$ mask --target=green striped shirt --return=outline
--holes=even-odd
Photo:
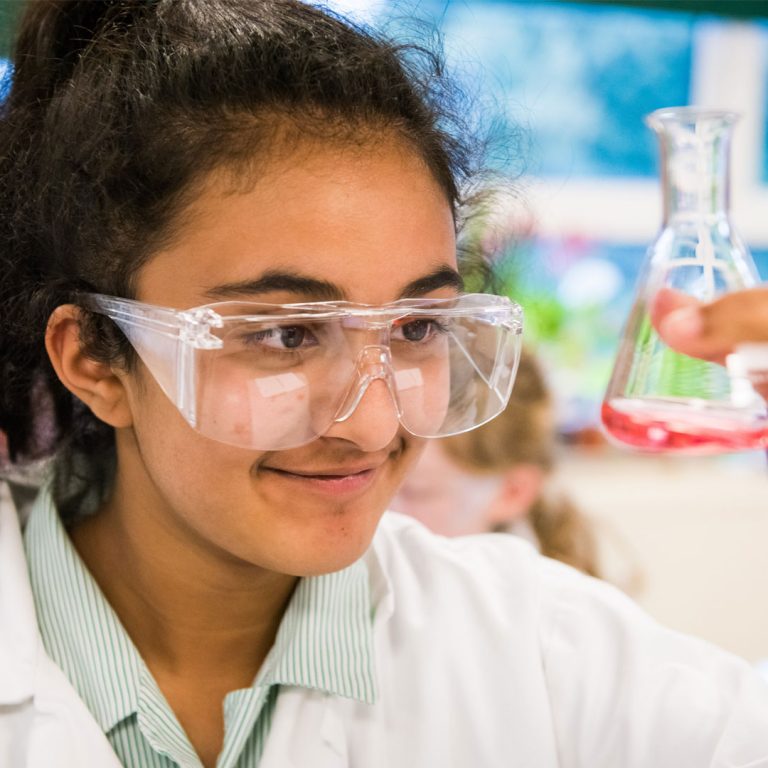
[[[131,768],[202,768],[193,747],[122,624],[77,553],[60,520],[47,489],[42,491],[33,508],[23,535],[42,639],[49,655],[61,667],[101,727],[124,766]],[[360,561],[337,573],[303,579],[298,583],[278,631],[275,642],[251,688],[229,692],[223,703],[225,735],[216,768],[251,768],[259,763],[281,686],[301,686],[373,704],[376,694],[373,664],[370,596],[366,565]]]

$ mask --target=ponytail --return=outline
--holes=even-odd
[[[594,530],[582,513],[566,495],[553,498],[542,495],[534,504],[529,512],[529,520],[538,540],[542,555],[562,561],[592,576],[600,577],[597,544]]]

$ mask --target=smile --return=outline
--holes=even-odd
[[[338,468],[331,471],[320,471],[316,472],[294,471],[269,467],[262,467],[261,471],[278,480],[287,484],[300,487],[307,492],[316,492],[336,496],[353,495],[364,492],[371,487],[379,473],[381,467],[372,467],[359,470],[345,470]]]

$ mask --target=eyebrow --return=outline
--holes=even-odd
[[[346,293],[340,286],[328,281],[292,272],[279,270],[269,270],[257,279],[240,281],[218,285],[206,291],[205,295],[213,299],[226,299],[281,291],[295,294],[316,301],[338,301],[346,299]],[[429,274],[408,283],[400,293],[399,298],[416,298],[445,287],[454,288],[461,292],[465,286],[463,280],[457,271],[444,264]]]
[[[457,271],[447,265],[443,265],[424,277],[419,278],[407,284],[400,294],[400,298],[416,298],[442,288],[453,288],[460,292],[464,290],[464,283],[463,279]]]
[[[257,279],[222,284],[206,291],[205,295],[215,299],[222,299],[274,292],[286,292],[304,296],[316,301],[336,301],[345,299],[345,294],[343,290],[331,282],[291,272],[278,270],[269,270]]]

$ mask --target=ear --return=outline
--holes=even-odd
[[[518,519],[524,518],[541,493],[546,476],[545,471],[536,464],[518,464],[504,473],[502,486],[498,494],[490,506],[488,512],[490,527],[504,526]]]
[[[47,351],[53,367],[59,379],[66,388],[87,405],[97,418],[115,428],[132,426],[132,416],[124,383],[109,365],[95,360],[84,353],[80,337],[80,314],[77,307],[70,304],[57,307],[49,318],[45,341]]]

